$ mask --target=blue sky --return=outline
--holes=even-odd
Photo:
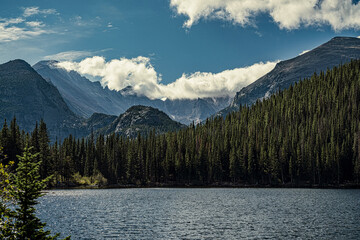
[[[102,83],[118,90],[128,84],[132,85],[139,91],[149,95],[153,85],[158,93],[152,97],[168,97],[174,94],[174,89],[191,88],[193,93],[187,96],[219,96],[223,92],[230,95],[255,79],[240,79],[226,87],[214,90],[217,80],[231,77],[234,73],[224,72],[251,66],[260,62],[265,63],[258,68],[250,69],[252,73],[260,69],[258,74],[251,74],[257,77],[271,70],[276,61],[288,59],[296,56],[303,51],[311,49],[329,40],[335,36],[351,36],[356,37],[360,35],[360,6],[350,0],[325,0],[312,7],[313,0],[295,1],[302,2],[301,6],[272,5],[270,0],[251,1],[247,0],[215,0],[213,6],[206,0],[127,0],[100,1],[94,0],[80,1],[74,0],[50,1],[46,0],[40,1],[24,0],[10,1],[0,0],[0,64],[13,59],[23,59],[32,64],[43,59],[55,59],[68,62],[66,66],[93,79],[102,79]],[[102,73],[97,74],[85,69],[76,63],[94,56],[103,57],[101,68]],[[182,78],[184,82],[172,85],[172,90],[167,94],[163,94],[164,89],[159,84],[166,86]],[[133,69],[117,74],[109,71],[117,66]],[[212,84],[203,94],[200,89],[205,89],[208,78],[212,78]],[[315,11],[307,16],[304,12],[309,12],[304,1]],[[120,60],[112,67],[105,65],[114,59]],[[149,84],[142,84],[143,78],[150,78]],[[239,71],[235,73],[246,75],[246,72]],[[266,63],[273,64],[266,67]],[[144,71],[143,75],[138,71]]]

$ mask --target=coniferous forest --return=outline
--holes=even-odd
[[[20,130],[16,123],[16,119],[4,123],[0,135],[0,143],[7,161],[17,161],[16,155],[21,155],[26,145],[32,146],[32,150],[41,161],[40,172],[43,179],[51,174],[55,176],[53,184],[81,183],[84,179],[97,179],[97,183],[105,184],[134,185],[148,186],[159,184],[182,185],[214,185],[218,184],[259,185],[321,186],[351,183],[358,184],[360,177],[360,83],[360,61],[353,62],[314,75],[309,79],[305,79],[286,90],[281,91],[267,99],[259,100],[253,106],[241,106],[239,111],[231,113],[224,118],[215,117],[197,125],[192,124],[188,127],[179,131],[158,135],[151,129],[147,135],[140,135],[132,139],[114,134],[106,136],[93,134],[87,138],[77,139],[72,136],[50,143],[45,123],[41,121],[30,134]]]

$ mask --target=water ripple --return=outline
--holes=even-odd
[[[48,227],[56,232],[60,232],[62,236],[71,235],[73,239],[360,239],[360,190],[285,189],[106,189],[102,190],[59,190],[51,191],[41,199],[38,209],[39,217],[48,223]]]

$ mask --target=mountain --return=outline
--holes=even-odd
[[[92,82],[74,71],[69,72],[61,68],[56,67],[56,61],[40,61],[32,67],[47,81],[55,86],[59,91],[71,110],[80,116],[87,118],[91,116],[94,113],[99,113],[114,114],[120,112],[124,112],[129,106],[125,103],[122,95],[110,90],[107,88],[104,89],[99,82]],[[119,104],[119,102],[124,102],[124,104]]]
[[[15,116],[21,129],[28,131],[32,131],[36,122],[42,119],[46,122],[51,136],[56,136],[60,138],[68,136],[70,134],[76,134],[76,128],[81,124],[82,119],[77,116],[70,110],[57,89],[42,78],[29,64],[22,60],[14,60],[0,65],[0,120],[4,122],[4,119],[10,120]]]
[[[304,54],[288,60],[279,62],[274,69],[248,86],[243,88],[237,93],[229,107],[226,108],[219,113],[223,115],[238,109],[240,105],[250,105],[256,102],[256,100],[266,98],[277,91],[285,89],[302,79],[307,78],[314,74],[314,72],[318,73],[343,63],[349,62],[351,60],[360,58],[360,38],[344,37],[335,37],[326,43]]]
[[[131,137],[136,137],[138,133],[144,135],[148,133],[153,129],[157,134],[177,130],[182,128],[186,126],[173,120],[163,112],[157,109],[147,106],[136,105],[130,108],[124,113],[117,118],[110,124],[98,132],[105,134],[117,133],[124,136]]]
[[[107,126],[112,123],[116,118],[117,120],[117,116],[112,115],[108,115],[101,113],[94,113],[91,117],[87,119],[82,122],[82,126],[80,128],[82,133],[83,132],[87,134],[87,135],[96,130],[101,129]]]
[[[57,61],[40,61],[32,67],[46,80],[56,86],[71,110],[80,116],[87,118],[96,112],[112,115],[118,115],[124,112],[132,106],[137,105],[149,106],[160,109],[170,116],[174,120],[182,122],[180,123],[188,124],[194,121],[199,122],[203,120],[229,105],[233,99],[229,97],[194,99],[195,100],[183,99],[173,100],[167,99],[163,101],[159,99],[152,99],[136,94],[131,87],[127,87],[119,91],[109,90],[107,87],[103,88],[99,82],[92,82],[74,71],[69,72],[56,66]]]
[[[189,123],[193,122],[198,123],[206,119],[212,115],[230,104],[232,99],[231,97],[218,97],[214,98],[209,98],[187,99],[175,99],[173,100],[167,99],[162,103],[164,104],[158,108],[163,111],[169,115],[172,119],[188,125]]]

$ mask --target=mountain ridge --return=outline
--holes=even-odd
[[[285,89],[302,79],[310,77],[314,72],[319,73],[320,71],[324,71],[340,64],[348,62],[352,59],[360,58],[360,39],[352,37],[335,37],[327,42],[303,54],[290,59],[279,62],[274,69],[246,87],[237,92],[230,106],[220,111],[218,114],[223,116],[230,112],[238,109],[240,105],[250,105],[254,103],[259,99],[266,98],[277,91]]]

